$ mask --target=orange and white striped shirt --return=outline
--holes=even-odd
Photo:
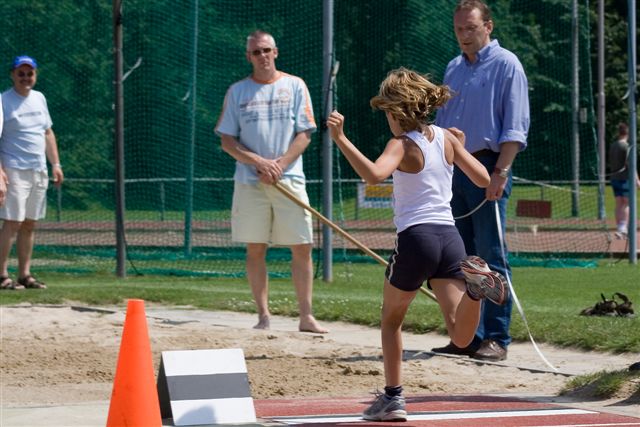
[[[280,72],[275,80],[267,82],[258,81],[250,77],[237,82],[228,89],[221,114],[214,132],[219,135],[223,134],[238,138],[239,142],[255,153],[267,159],[275,159],[282,156],[288,149],[297,134],[306,131],[315,131],[317,127],[315,122],[311,100],[307,86],[301,78]],[[236,162],[234,181],[245,184],[253,184],[258,182],[258,177],[254,166]],[[285,169],[283,177],[304,179],[302,156],[300,156]]]

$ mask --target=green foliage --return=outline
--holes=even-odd
[[[39,65],[39,77],[36,89],[45,93],[58,138],[61,142],[61,156],[66,176],[88,176],[92,178],[112,177],[114,169],[112,153],[113,111],[112,79],[113,71],[111,52],[111,3],[70,0],[58,2],[39,1],[29,2],[10,0],[0,3],[0,24],[4,30],[0,47],[0,62],[3,70],[9,70],[12,58],[19,54],[28,54],[36,58]],[[65,202],[70,207],[86,207],[87,192],[75,190],[65,194]],[[9,87],[12,83],[7,79],[2,90]],[[104,198],[103,194],[96,199]]]
[[[628,13],[627,8],[628,2],[624,0],[603,0],[605,13],[604,20],[604,85],[606,109],[605,114],[605,125],[606,141],[611,142],[617,135],[617,123],[622,122],[629,122],[629,108],[628,99],[623,98],[628,91],[629,76],[628,71]],[[597,77],[598,57],[597,45],[598,1],[590,1],[591,41],[591,61],[593,80],[592,79],[593,92],[597,94]]]
[[[346,116],[346,132],[369,158],[376,158],[382,151],[390,135],[382,116],[367,113],[368,100],[377,93],[378,85],[388,71],[399,66],[406,66],[431,75],[436,82],[441,81],[448,62],[460,53],[452,28],[453,4],[446,1],[408,1],[387,3],[383,7],[379,1],[352,3],[337,3],[336,36],[336,57],[342,63],[338,83],[338,107]],[[516,2],[501,0],[491,2],[494,24],[494,37],[498,39],[502,46],[514,52],[523,64],[530,86],[531,124],[528,149],[519,155],[518,162],[521,174],[529,179],[549,179],[562,180],[571,178],[571,99],[572,83],[571,32],[571,3],[552,0],[543,0],[535,2]],[[593,105],[590,85],[588,40],[589,28],[586,8],[581,7],[579,13],[580,27],[580,106],[588,113],[588,121],[580,126],[581,164],[586,165],[595,164],[596,153],[593,126]],[[339,166],[344,177],[357,178],[344,159]],[[594,179],[596,168],[586,166],[583,171],[583,179]],[[360,19],[339,20],[341,16],[360,16]],[[358,13],[360,8],[366,10],[366,14]]]
[[[127,171],[128,179],[184,177],[190,164],[190,145],[194,147],[193,165],[196,176],[231,177],[234,163],[221,151],[212,134],[227,87],[251,72],[244,56],[245,36],[255,28],[262,28],[274,33],[280,49],[278,67],[304,78],[310,88],[318,123],[322,122],[324,100],[322,94],[322,3],[311,1],[275,4],[266,0],[202,2],[130,0],[123,6],[124,70],[128,75],[124,83]],[[19,2],[14,0],[0,4],[0,22],[5,30],[0,55],[7,62],[18,52],[34,55],[41,64],[41,78],[38,86],[48,97],[68,177],[85,178],[113,178],[113,97],[112,12],[110,3],[89,3],[77,0]],[[453,5],[447,0],[387,2],[373,0],[358,2],[335,2],[335,59],[341,62],[337,83],[337,107],[347,115],[347,129],[370,158],[378,155],[390,135],[382,115],[371,112],[368,102],[389,70],[402,66],[412,67],[441,81],[447,63],[460,52],[452,30]],[[495,26],[494,36],[521,59],[530,82],[532,121],[529,150],[522,154],[531,179],[553,170],[568,174],[570,169],[568,150],[571,108],[570,3],[548,0],[517,2],[498,0],[492,2]],[[612,60],[607,63],[612,78],[607,91],[619,91],[623,71],[623,23],[613,9],[608,13]],[[588,54],[581,65],[581,105],[591,111]],[[584,161],[593,158],[592,120],[581,128]],[[95,194],[79,189],[65,196],[65,202],[81,208]],[[585,8],[581,6],[581,47],[586,48],[589,31]],[[138,196],[128,198],[132,208],[146,207],[145,189],[137,188]],[[185,202],[181,191],[167,192],[167,202],[180,206]],[[321,145],[316,134],[309,156],[321,156]],[[307,165],[310,177],[320,177],[319,165]],[[355,177],[345,163],[340,166],[345,176]],[[97,198],[107,204],[112,195]]]
[[[586,269],[515,268],[513,281],[535,341],[588,350],[640,353],[640,318],[579,316],[580,311],[599,301],[600,293],[610,296],[615,292],[625,293],[637,306],[640,296],[637,266],[621,263]],[[249,287],[244,279],[155,275],[131,276],[125,280],[115,279],[109,272],[102,274],[53,274],[41,276],[49,286],[48,290],[0,291],[0,304],[5,305],[24,303],[43,304],[62,304],[70,301],[93,305],[123,304],[126,299],[137,298],[160,304],[181,306],[185,305],[207,310],[226,310],[255,313],[255,308]],[[316,282],[314,292],[314,312],[317,318],[324,320],[337,320],[372,326],[378,326],[382,300],[383,267],[377,264],[348,264],[336,264],[333,283]],[[432,332],[446,333],[438,305],[424,295],[417,295],[409,310],[404,325],[405,330],[417,333]],[[270,308],[275,315],[298,316],[295,293],[289,279],[272,279],[270,285]],[[511,331],[515,341],[528,341],[528,336],[515,306]]]

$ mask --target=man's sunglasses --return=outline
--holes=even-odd
[[[267,48],[257,49],[250,51],[251,55],[254,56],[258,56],[264,53],[264,54],[268,54],[272,52],[274,49],[275,48],[268,47]]]
[[[20,71],[17,72],[18,77],[22,78],[27,77],[33,77],[35,73],[32,71],[26,72]]]

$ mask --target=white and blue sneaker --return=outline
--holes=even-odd
[[[376,398],[372,405],[363,412],[363,419],[371,421],[407,421],[407,413],[405,409],[405,398],[401,396],[388,397],[385,393],[376,393]]]

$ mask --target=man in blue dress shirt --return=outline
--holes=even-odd
[[[454,171],[452,206],[454,217],[463,217],[487,199],[487,203],[471,215],[455,221],[463,240],[468,255],[477,255],[486,260],[491,269],[511,278],[504,241],[507,204],[512,184],[511,168],[517,154],[526,148],[529,123],[528,83],[522,65],[513,53],[501,47],[497,40],[489,38],[494,27],[490,10],[484,2],[479,0],[461,0],[454,11],[454,30],[462,53],[448,63],[443,83],[450,87],[455,96],[437,112],[436,124],[444,128],[455,127],[464,131],[466,138],[465,148],[486,166],[492,178],[487,189],[478,188],[458,169]],[[472,343],[467,348],[459,348],[450,343],[446,347],[432,349],[437,352],[467,355],[478,359],[495,361],[506,359],[511,337],[509,331],[512,307],[512,300],[501,307],[489,302],[484,303],[481,320]],[[498,208],[500,223],[496,219],[496,203]]]

